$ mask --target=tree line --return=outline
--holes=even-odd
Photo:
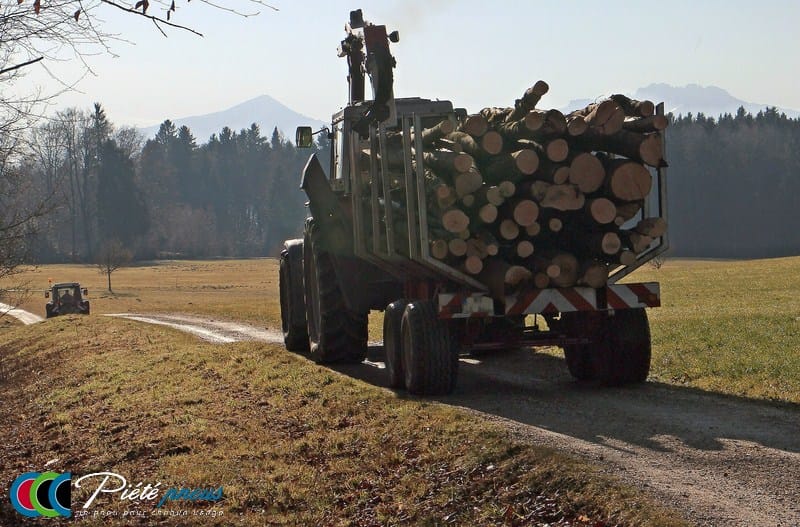
[[[237,132],[225,127],[200,146],[189,128],[164,121],[155,137],[145,141],[135,129],[114,127],[99,103],[89,113],[70,108],[34,130],[29,141],[29,153],[18,169],[27,183],[30,205],[44,200],[48,212],[37,220],[33,260],[39,262],[65,261],[94,262],[100,249],[113,241],[131,250],[137,259],[264,256],[276,254],[283,240],[300,235],[306,211],[304,193],[298,189],[300,173],[310,151],[297,149],[275,128],[267,139],[255,124]],[[672,117],[667,136],[669,219],[672,255],[706,257],[763,257],[800,254],[800,231],[795,226],[797,198],[800,194],[800,120],[789,118],[770,107],[753,116],[743,109],[714,119],[701,114]],[[330,141],[321,133],[314,149],[326,160]]]
[[[34,130],[30,139],[30,153],[20,169],[38,191],[30,195],[31,203],[42,200],[48,204],[48,213],[39,219],[32,259],[38,262],[68,261],[81,262],[93,261],[108,244],[121,244],[133,252],[137,259],[172,258],[197,258],[215,256],[245,257],[275,254],[283,240],[300,234],[306,211],[304,194],[299,189],[299,175],[310,151],[299,150],[275,128],[267,139],[256,124],[237,132],[226,127],[199,146],[190,129],[164,120],[154,138],[145,141],[134,128],[115,128],[100,104],[96,104],[90,113],[70,108]],[[312,151],[327,150],[329,142],[323,133]]]
[[[672,254],[680,256],[734,258],[753,258],[800,255],[800,231],[797,227],[800,190],[800,119],[791,119],[774,108],[767,108],[753,115],[740,108],[736,114],[727,114],[714,118],[702,114],[681,116],[672,119],[667,134],[669,229]]]

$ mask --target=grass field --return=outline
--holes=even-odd
[[[101,495],[88,511],[105,515],[84,518],[85,525],[445,525],[541,525],[591,527],[618,525],[682,526],[681,522],[636,492],[622,487],[585,464],[546,449],[515,443],[506,431],[462,411],[439,404],[404,398],[318,366],[275,345],[259,343],[209,344],[173,330],[99,316],[69,316],[30,326],[7,327],[0,332],[0,443],[0,480],[4,496],[15,476],[30,470],[70,471],[79,475],[108,471],[123,475],[131,485],[162,482],[162,495],[168,487],[217,489],[222,485],[224,500],[217,503],[166,503],[162,511],[215,514],[167,519],[153,516],[153,502],[120,501],[119,495]],[[0,506],[0,525],[13,525],[20,520],[8,506]],[[73,490],[73,504],[84,504],[91,489]]]
[[[670,260],[659,270],[646,266],[634,273],[629,281],[661,281],[663,307],[649,311],[654,348],[651,380],[754,398],[800,402],[800,257],[752,261],[724,262]],[[173,311],[205,314],[240,320],[274,328],[280,327],[277,297],[277,265],[274,259],[253,259],[192,262],[164,262],[119,270],[112,276],[116,294],[107,294],[105,280],[94,268],[85,266],[42,266],[19,277],[37,290],[22,307],[44,316],[43,293],[49,277],[56,281],[79,281],[89,288],[94,313]],[[370,338],[381,339],[381,317],[377,312],[371,319]],[[550,353],[561,354],[554,348]]]
[[[647,266],[633,274],[632,279],[640,281],[655,280],[662,283],[662,307],[649,312],[654,349],[651,379],[735,395],[781,401],[800,402],[800,258],[789,258],[734,262],[668,261],[659,271]]]
[[[679,525],[679,521],[635,493],[598,475],[595,469],[548,450],[518,445],[497,427],[442,405],[406,399],[315,365],[274,345],[258,343],[212,345],[167,329],[96,316],[70,317],[27,327],[0,318],[0,423],[0,442],[4,443],[0,479],[6,486],[20,471],[47,468],[84,473],[113,470],[137,482],[163,481],[164,486],[224,487],[225,501],[204,508],[225,513],[221,517],[179,522],[198,525],[331,524],[519,524],[536,519],[558,525]],[[650,311],[654,347],[652,380],[751,397],[800,402],[800,258],[742,262],[669,261],[659,271],[646,266],[630,279],[661,281],[664,307]],[[199,313],[279,328],[275,259],[200,262],[166,262],[123,269],[114,274],[115,294],[106,293],[104,277],[86,266],[43,266],[19,276],[34,292],[22,307],[43,316],[47,281],[79,281],[89,289],[94,313],[161,311]],[[132,506],[108,497],[102,508],[121,514]],[[372,337],[380,338],[380,315],[374,319]],[[133,520],[117,516],[109,523],[129,526]],[[108,518],[90,518],[87,525],[108,524]]]

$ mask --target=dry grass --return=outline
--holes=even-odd
[[[625,525],[681,525],[677,519],[655,507],[637,493],[605,479],[591,467],[546,449],[515,444],[502,429],[455,409],[438,404],[398,398],[395,394],[343,376],[272,345],[259,343],[207,344],[172,330],[104,317],[68,316],[32,326],[7,329],[0,336],[0,423],[0,441],[3,445],[0,479],[7,486],[22,471],[47,469],[83,474],[109,470],[123,475],[133,484],[162,482],[162,487],[224,487],[224,500],[216,504],[165,504],[166,510],[221,510],[218,518],[89,518],[85,525],[397,525],[521,525],[538,524],[586,526]],[[152,514],[152,503],[132,504],[104,494],[90,510],[121,514],[131,510]],[[0,524],[19,520],[7,507],[1,507]],[[73,496],[74,511],[84,503],[87,495],[82,489]]]
[[[76,281],[88,288],[93,313],[145,312],[182,312],[220,316],[280,328],[280,316],[278,307],[277,260],[272,258],[259,259],[199,261],[164,261],[123,268],[112,274],[113,294],[107,291],[106,277],[98,273],[96,267],[83,265],[46,265],[30,269],[15,278],[25,282],[31,289],[31,295],[20,307],[44,317],[46,300],[43,295],[51,278],[54,283]]]
[[[55,460],[48,468],[84,473],[111,469],[136,481],[162,481],[164,485],[225,486],[222,518],[182,519],[171,524],[225,525],[318,524],[521,524],[527,519],[561,524],[676,525],[677,521],[631,491],[598,477],[592,468],[550,451],[516,444],[500,429],[442,405],[408,400],[316,366],[273,345],[252,343],[211,345],[163,328],[92,316],[65,317],[27,328],[5,322],[0,327],[0,418],[3,449],[0,478],[6,485],[23,470],[41,470],[47,461]],[[668,261],[660,270],[643,268],[630,279],[661,281],[664,307],[650,311],[654,346],[653,379],[749,397],[800,401],[800,258],[743,262]],[[83,266],[44,266],[23,276],[43,290],[48,281],[79,281],[90,288],[94,313],[163,311],[199,313],[279,327],[274,259],[203,262],[168,262],[120,270],[114,276],[116,295],[105,294],[103,277]],[[44,301],[39,292],[22,307],[43,315]],[[121,512],[129,507],[107,497],[104,508]],[[379,316],[374,319],[372,337],[380,335]],[[130,525],[128,518],[111,523]],[[152,517],[138,523],[156,523]]]

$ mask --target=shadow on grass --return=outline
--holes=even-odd
[[[608,445],[612,439],[658,451],[669,451],[663,436],[673,437],[687,446],[706,451],[723,450],[726,441],[747,441],[785,452],[800,453],[800,440],[797,433],[800,420],[800,404],[776,403],[708,392],[699,389],[652,382],[630,387],[612,388],[573,381],[561,358],[526,350],[512,350],[473,358],[461,357],[457,390],[451,395],[434,398],[442,403],[469,408],[510,420],[594,443]],[[383,351],[382,346],[369,346],[368,362],[356,365],[339,365],[332,369],[377,386],[387,387],[386,370],[382,369]],[[400,397],[411,397],[403,392],[397,392]]]

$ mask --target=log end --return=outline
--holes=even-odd
[[[515,222],[522,227],[526,227],[532,224],[537,220],[539,213],[539,206],[534,201],[525,199],[526,200],[521,200],[513,207],[512,215]]]
[[[480,144],[484,151],[491,155],[497,155],[503,150],[503,137],[497,132],[492,130],[485,133],[480,140]]]
[[[569,181],[577,186],[580,191],[587,194],[597,191],[602,185],[605,179],[605,169],[601,161],[595,156],[587,152],[582,152],[574,157],[570,164]]]
[[[552,141],[548,142],[545,148],[546,154],[549,159],[554,162],[562,162],[569,156],[569,147],[567,142],[563,138],[559,138]]]
[[[469,225],[469,218],[463,211],[454,209],[446,212],[442,215],[442,223],[444,228],[449,232],[457,234],[467,229]]]
[[[531,175],[535,173],[539,166],[539,157],[535,151],[528,149],[522,149],[512,154],[514,159],[515,165],[519,172],[525,175]]]

